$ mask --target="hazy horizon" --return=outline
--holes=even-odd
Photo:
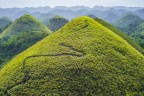
[[[48,6],[52,8],[56,6],[64,6],[68,7],[75,6],[84,6],[91,7],[91,8],[95,6],[101,6],[108,7],[119,6],[134,7],[144,7],[144,1],[140,0],[114,0],[116,1],[106,0],[101,1],[99,0],[90,0],[86,1],[80,0],[71,0],[67,1],[63,0],[40,0],[42,1],[30,0],[32,1],[26,0],[22,1],[18,0],[0,0],[0,8],[11,8],[15,7],[19,8],[30,7],[44,7]]]
[[[34,8],[47,7],[53,8],[58,7],[69,7],[67,8],[72,7],[86,7],[90,8],[99,7],[130,7],[134,8],[135,7],[139,7],[144,8],[144,5],[143,7],[141,6],[109,6],[97,5],[90,7],[91,6],[80,5],[66,6],[62,5],[64,6],[60,5],[62,6],[53,6],[55,7],[47,6],[32,6],[18,7],[0,7],[0,8],[4,9],[11,8]]]

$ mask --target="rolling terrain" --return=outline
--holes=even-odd
[[[93,96],[119,96],[144,95],[144,73],[144,56],[133,46],[126,41],[122,36],[115,32],[109,27],[104,26],[105,24],[100,23],[88,17],[79,17],[73,20],[56,32],[45,38],[31,47],[21,53],[15,57],[0,71],[0,94],[10,96]]]

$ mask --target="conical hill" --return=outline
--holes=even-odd
[[[42,39],[50,34],[51,32],[48,28],[39,21],[30,15],[25,15],[23,16],[18,19],[12,24],[4,31],[0,34],[0,65],[7,61],[17,54],[18,54],[24,50],[31,46]]]
[[[144,59],[143,55],[139,52],[120,36],[116,34],[110,30],[94,20],[88,17],[78,17],[67,24],[59,30],[36,44],[18,55],[3,68],[0,72],[0,87],[3,91],[0,93],[13,96],[115,96],[138,95],[142,95],[144,91],[144,80],[143,82],[144,74]]]

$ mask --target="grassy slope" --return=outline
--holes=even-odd
[[[122,38],[113,32],[92,19],[87,17],[80,17],[73,20],[58,31],[39,42],[25,51],[18,55],[10,62],[0,71],[0,85],[1,89],[5,91],[5,94],[9,94],[12,96],[17,96],[21,95],[28,96],[52,95],[59,96],[59,95],[63,96],[67,95],[72,96],[84,96],[88,95],[107,96],[115,96],[133,94],[138,94],[142,95],[144,91],[143,81],[144,75],[143,73],[144,69],[144,59],[143,55],[136,50]],[[41,56],[43,55],[50,55],[48,56]],[[32,55],[34,57],[28,57]]]
[[[34,44],[38,41],[42,39],[47,36],[47,35],[51,33],[51,31],[47,29],[48,28],[39,22],[41,21],[39,21],[30,15],[25,15],[23,16],[15,21],[15,22],[4,31],[0,34],[0,56],[3,61],[2,63],[6,61],[6,60],[11,58],[17,54],[21,52],[27,48]]]
[[[124,39],[132,46],[136,49],[143,54],[144,54],[144,49],[139,46],[135,41],[130,38],[125,34],[113,26],[106,22],[101,19],[97,18],[95,18],[95,20],[104,26],[111,30],[115,33],[120,36]]]

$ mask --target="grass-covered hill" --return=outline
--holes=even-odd
[[[144,54],[144,49],[143,48],[144,48],[144,45],[143,45],[143,48],[141,47],[139,45],[142,45],[140,44],[138,42],[136,43],[135,41],[138,41],[133,38],[134,40],[131,39],[128,35],[125,34],[112,25],[104,21],[105,21],[96,17],[92,18],[98,22],[109,29],[112,30],[113,32],[122,37],[122,38],[125,39],[129,44],[135,48],[141,53]],[[141,31],[141,32],[143,31],[144,32],[144,23],[143,23],[139,25],[138,29]],[[140,39],[140,36],[142,36],[142,32],[141,35],[138,37],[137,38],[139,38]],[[141,43],[143,40],[141,40]],[[137,33],[138,35],[139,33]],[[144,42],[142,44],[144,44]],[[136,35],[136,34],[135,34]],[[135,37],[136,38],[136,37]],[[135,40],[135,41],[134,40]],[[138,44],[137,43],[138,43]],[[139,45],[138,44],[139,44]]]
[[[12,20],[10,18],[6,17],[1,17],[0,20],[0,33],[6,29],[12,22]]]
[[[2,95],[13,96],[125,96],[129,96],[138,95],[140,96],[144,95],[144,56],[133,47],[125,40],[114,32],[92,19],[88,17],[78,17],[67,24],[62,28],[31,47],[18,55],[3,68],[0,72],[0,89]]]
[[[51,31],[47,29],[48,28],[44,25],[39,22],[41,21],[39,21],[30,15],[25,15],[23,16],[18,19],[12,24],[4,31],[0,34],[0,65],[4,62],[8,60],[17,54],[21,52],[27,48],[34,44],[38,41],[42,39],[47,36],[48,36],[49,33],[51,33]]]

